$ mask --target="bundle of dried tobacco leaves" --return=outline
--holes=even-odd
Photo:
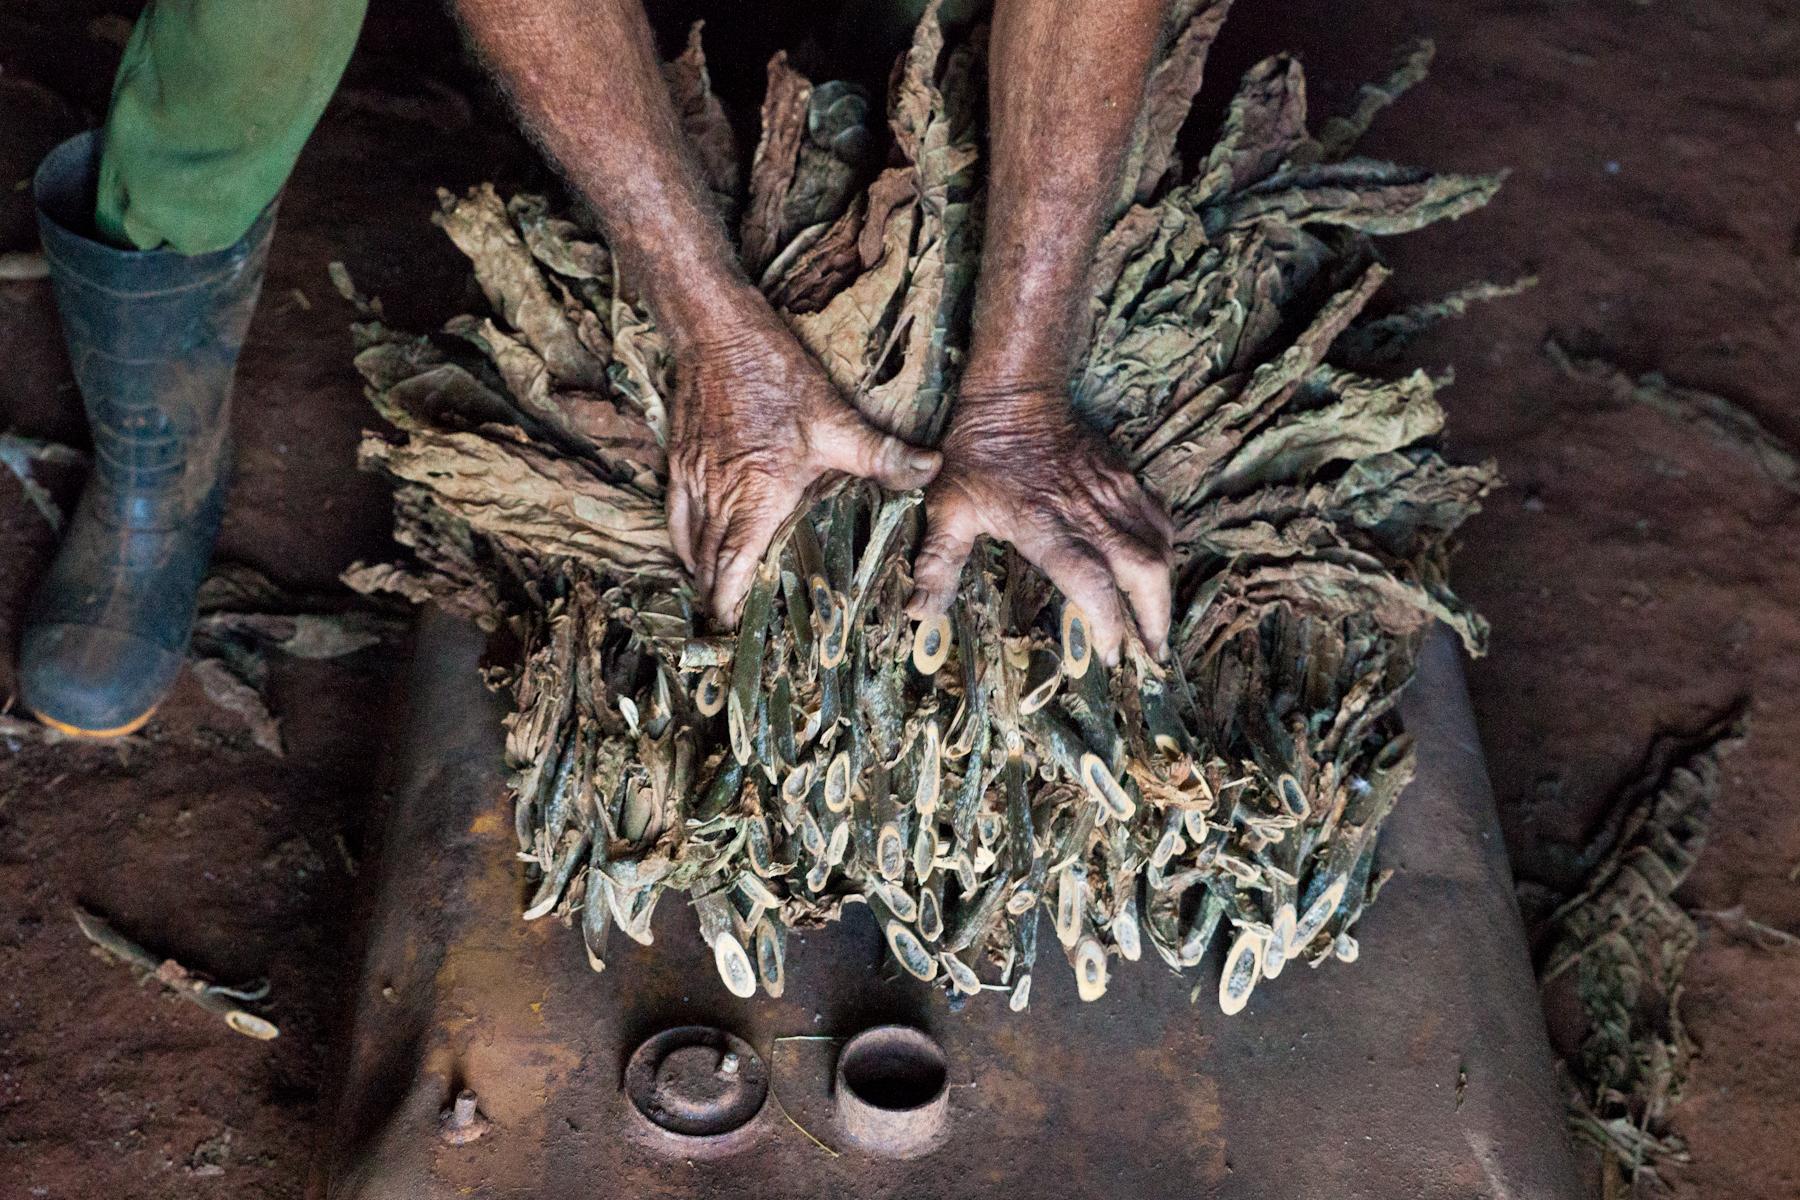
[[[417,561],[353,569],[350,583],[448,604],[512,631],[523,652],[504,677],[519,845],[538,882],[525,916],[578,920],[593,967],[603,966],[610,927],[648,944],[653,910],[670,891],[689,903],[733,993],[782,992],[786,934],[866,903],[901,969],[964,994],[1000,988],[1022,1009],[1046,945],[1066,955],[1088,1000],[1105,992],[1111,955],[1192,967],[1228,933],[1220,1002],[1231,1013],[1290,960],[1354,959],[1353,925],[1376,889],[1375,834],[1411,772],[1411,748],[1390,714],[1426,626],[1443,618],[1475,648],[1484,629],[1446,589],[1447,545],[1493,479],[1489,468],[1450,466],[1428,443],[1444,421],[1430,377],[1372,378],[1327,360],[1385,276],[1369,239],[1465,214],[1491,197],[1498,178],[1435,175],[1345,155],[1369,118],[1421,70],[1429,46],[1317,139],[1307,132],[1300,66],[1276,57],[1249,73],[1209,153],[1190,170],[1174,150],[1226,0],[1183,0],[1092,276],[1092,342],[1075,396],[1174,514],[1179,530],[1172,668],[1132,651],[1115,672],[1092,660],[1082,617],[1004,547],[977,548],[951,620],[915,628],[903,614],[920,498],[847,485],[826,496],[770,550],[734,634],[709,637],[667,541],[662,514],[671,362],[666,343],[598,237],[533,196],[445,195],[438,221],[470,259],[493,314],[454,319],[436,339],[399,336],[369,304],[357,363],[393,433],[366,439],[364,462],[397,480],[397,533]],[[929,16],[895,77],[889,167],[868,161],[877,139],[860,92],[807,81],[776,58],[741,213],[743,259],[798,336],[874,422],[911,440],[934,439],[949,407],[979,248],[983,48],[978,39],[950,48]],[[714,190],[729,194],[739,174],[696,40],[667,73]]]

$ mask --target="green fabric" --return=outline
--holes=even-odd
[[[96,208],[100,235],[120,245],[146,249],[166,247],[191,255],[224,248],[240,239],[282,187],[342,75],[363,20],[367,0],[149,0],[125,49],[104,131]]]

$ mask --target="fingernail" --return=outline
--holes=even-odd
[[[938,465],[938,456],[935,452],[927,451],[915,451],[908,457],[907,462],[912,469],[919,471],[933,470]]]

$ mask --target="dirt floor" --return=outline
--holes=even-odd
[[[1513,170],[1497,204],[1460,224],[1387,243],[1396,305],[1475,279],[1540,278],[1524,297],[1485,307],[1413,348],[1416,365],[1456,364],[1449,435],[1459,458],[1496,458],[1511,483],[1468,530],[1459,586],[1494,623],[1493,645],[1471,679],[1510,846],[1521,877],[1562,883],[1559,870],[1659,732],[1697,729],[1738,699],[1749,699],[1753,734],[1729,766],[1711,843],[1684,895],[1698,910],[1742,910],[1779,929],[1800,932],[1800,814],[1789,782],[1800,776],[1800,570],[1796,497],[1745,456],[1677,422],[1560,375],[1541,352],[1545,337],[1736,400],[1778,435],[1799,443],[1800,325],[1800,23],[1786,0],[1241,0],[1212,67],[1211,97],[1263,53],[1300,50],[1318,111],[1336,111],[1414,35],[1437,40],[1432,78],[1376,126],[1369,153],[1440,167]],[[289,751],[276,759],[188,680],[139,742],[125,748],[75,749],[21,743],[0,748],[0,1197],[300,1196],[350,963],[357,869],[379,810],[383,724],[405,649],[392,646],[336,662],[278,666],[272,692]],[[430,1],[378,0],[355,64],[287,192],[268,283],[239,377],[239,475],[221,551],[297,587],[326,588],[349,562],[387,552],[384,490],[354,470],[354,444],[368,412],[348,359],[348,308],[329,287],[325,264],[340,259],[401,325],[425,329],[462,305],[462,263],[427,220],[435,187],[543,177]],[[1789,1197],[1800,1193],[1800,1145],[1791,1137],[1800,1087],[1800,955],[1749,945],[1705,921],[1684,1007],[1703,1054],[1675,1123],[1695,1161],[1671,1172],[1679,1197]],[[81,0],[0,1],[0,185],[25,178],[44,148],[100,112],[131,8]],[[109,916],[129,935],[228,981],[267,976],[284,1035],[272,1045],[237,1038],[200,1010],[164,1002],[89,955],[68,913],[77,901]],[[0,428],[77,441],[82,429],[44,284],[0,283]],[[9,475],[0,472],[0,643],[7,645],[53,536]],[[29,206],[18,187],[0,187],[0,251],[30,247]],[[733,28],[714,22],[713,56],[729,56]],[[725,83],[754,85],[756,63]]]

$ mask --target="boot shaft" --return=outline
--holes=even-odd
[[[191,256],[164,250],[124,250],[97,240],[93,212],[100,134],[89,132],[62,144],[47,157],[33,179],[40,229],[71,363],[88,415],[95,451],[95,472],[87,497],[104,519],[128,528],[178,526],[218,499],[215,492],[224,474],[232,374],[260,289],[275,211],[272,204],[240,242],[221,251]]]
[[[235,364],[259,290],[274,214],[266,211],[240,243],[205,255],[119,249],[95,237],[93,213],[98,137],[91,132],[61,145],[46,158],[34,181],[41,233],[70,359],[87,410],[95,450],[94,468],[56,556],[33,598],[20,641],[19,694],[32,712],[63,731],[95,736],[114,736],[140,726],[175,682],[185,657],[198,591],[217,537],[226,489],[229,401]]]

